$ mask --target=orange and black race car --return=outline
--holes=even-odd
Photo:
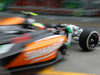
[[[16,17],[10,17],[12,18],[7,18],[0,21],[0,62],[1,70],[5,70],[5,69],[11,72],[12,72],[29,69],[34,68],[36,68],[49,65],[54,63],[63,58],[66,56],[67,56],[67,50],[70,46],[71,44],[71,40],[72,38],[75,39],[77,38],[79,42],[80,47],[85,50],[88,51],[94,50],[97,46],[99,41],[99,36],[98,32],[94,31],[95,30],[86,29],[84,30],[74,25],[60,24],[45,24],[35,23],[35,22],[30,25],[33,20],[29,20],[28,22],[26,22],[26,18]],[[1,71],[0,73],[5,73],[5,71]],[[33,14],[35,13],[30,13]],[[29,22],[29,24],[27,23]]]

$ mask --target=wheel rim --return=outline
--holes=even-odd
[[[91,48],[93,48],[97,46],[98,44],[98,35],[95,33],[91,35],[88,42],[88,46]]]

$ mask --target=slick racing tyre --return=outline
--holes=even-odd
[[[83,30],[83,31],[80,35],[79,40],[79,44],[82,49],[86,51],[91,51],[95,49],[98,45],[99,41],[99,36],[98,32],[88,29],[87,29]]]

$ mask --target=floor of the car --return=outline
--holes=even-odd
[[[12,72],[15,72],[18,71],[16,72],[21,71],[30,69],[39,68],[45,66],[50,65],[58,61],[66,56],[69,56],[67,54],[65,55],[60,52],[62,51],[58,51],[58,56],[55,58],[51,60],[45,62],[33,64],[32,65],[28,65],[14,68],[7,69]]]

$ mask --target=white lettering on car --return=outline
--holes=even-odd
[[[25,53],[25,55],[26,59],[24,60],[30,60],[35,58],[38,57],[48,54],[52,52],[57,51],[57,49],[61,47],[64,41],[64,39],[62,39],[57,43],[53,44],[53,45],[42,48],[28,52]]]
[[[31,63],[34,63],[40,60],[51,56],[57,52],[58,51],[54,51],[54,52],[46,56],[39,58],[38,58],[34,60],[33,59]]]

